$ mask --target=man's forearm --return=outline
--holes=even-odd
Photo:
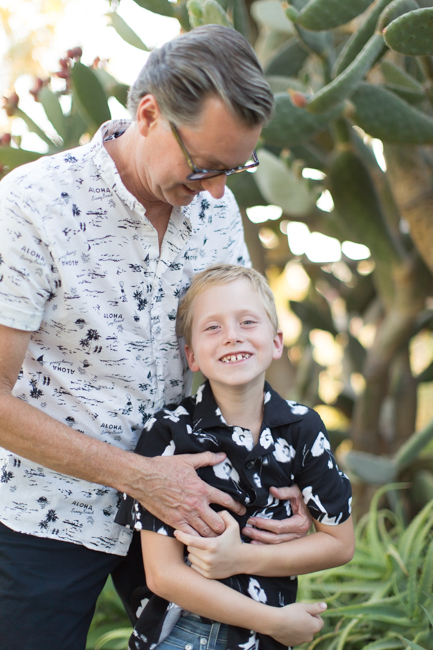
[[[137,457],[133,454],[74,430],[10,394],[1,394],[0,399],[0,446],[16,454],[57,472],[95,483],[111,487],[124,492],[128,487],[125,478],[136,464]]]

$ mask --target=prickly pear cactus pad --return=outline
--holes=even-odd
[[[395,51],[406,55],[413,56],[433,55],[433,7],[412,11],[394,20],[386,29],[384,33],[384,37],[388,46]]]
[[[340,25],[346,24],[354,18],[362,13],[371,5],[373,0],[310,0],[297,18],[297,23],[307,29],[317,31],[327,30]]]

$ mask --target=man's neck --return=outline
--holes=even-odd
[[[115,164],[123,183],[127,189],[145,209],[147,218],[156,230],[158,234],[159,248],[161,250],[162,243],[170,218],[172,210],[172,206],[154,197],[146,187],[143,179],[136,168],[135,143],[137,138],[135,131],[136,126],[134,121],[129,128],[120,137],[108,140],[104,142],[105,148]],[[145,177],[145,170],[142,170],[142,176]]]
[[[240,386],[227,386],[210,382],[213,394],[216,402],[227,424],[233,426],[240,426],[251,431],[256,445],[258,441],[263,418],[264,402],[264,377],[253,384],[246,387]]]

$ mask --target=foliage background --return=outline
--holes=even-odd
[[[428,627],[432,608],[419,589],[415,603],[413,580],[432,586],[431,510],[427,510],[423,536],[426,542],[411,565],[398,549],[405,525],[433,496],[433,399],[433,346],[431,334],[433,319],[433,151],[433,3],[429,0],[293,0],[289,7],[275,0],[133,0],[81,4],[80,26],[83,37],[73,36],[70,10],[79,0],[2,1],[0,8],[3,33],[2,84],[6,84],[0,152],[1,173],[46,153],[52,153],[87,142],[102,121],[125,114],[126,91],[155,42],[154,19],[163,25],[162,41],[201,23],[232,24],[253,43],[277,98],[275,119],[265,128],[259,146],[260,167],[257,172],[228,179],[243,213],[246,236],[255,267],[267,274],[276,297],[287,353],[270,371],[270,380],[281,393],[316,408],[325,420],[340,463],[353,477],[358,518],[367,511],[375,486],[400,479],[412,482],[403,501],[391,489],[388,499],[394,515],[377,515],[377,502],[368,516],[379,531],[367,541],[382,539],[384,553],[392,556],[412,586],[408,591],[395,579],[390,589],[412,621]],[[121,609],[110,586],[106,587],[89,641],[91,648],[104,625],[122,625]],[[338,633],[331,643],[337,647],[369,641],[371,649],[404,647],[398,629],[380,645],[373,645],[376,632],[369,631],[367,637]],[[390,596],[364,587],[362,598],[380,599]],[[125,633],[118,629],[109,643],[123,647]],[[413,631],[411,645],[419,638],[428,645],[422,630]],[[387,613],[389,626],[404,614]],[[347,630],[345,613],[335,629]],[[357,628],[360,614],[349,624]]]

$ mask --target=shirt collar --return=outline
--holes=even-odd
[[[113,160],[107,151],[103,143],[110,136],[119,134],[118,137],[128,129],[133,120],[125,119],[115,119],[102,124],[95,134],[91,142],[91,152],[97,169],[102,178],[107,184],[132,211],[136,211],[145,215],[145,209],[127,189],[124,184]],[[189,206],[175,207],[172,211],[172,216],[178,228],[181,223],[187,228],[187,238],[190,233],[190,217],[191,207],[198,202],[200,195],[197,195]]]
[[[118,119],[109,121],[101,125],[91,141],[91,154],[93,157],[95,165],[100,175],[104,181],[119,197],[131,210],[135,210],[139,212],[144,212],[144,209],[134,196],[127,190],[124,184],[113,160],[107,151],[104,145],[104,140],[111,135],[124,133],[128,129],[132,122],[131,120],[123,119]]]
[[[264,412],[262,428],[272,428],[289,424],[301,420],[304,414],[308,411],[307,407],[300,405],[295,402],[284,400],[265,380],[264,389]],[[201,429],[224,426],[228,427],[214,398],[209,381],[205,381],[199,388],[196,395],[196,404],[193,417],[195,422]]]

